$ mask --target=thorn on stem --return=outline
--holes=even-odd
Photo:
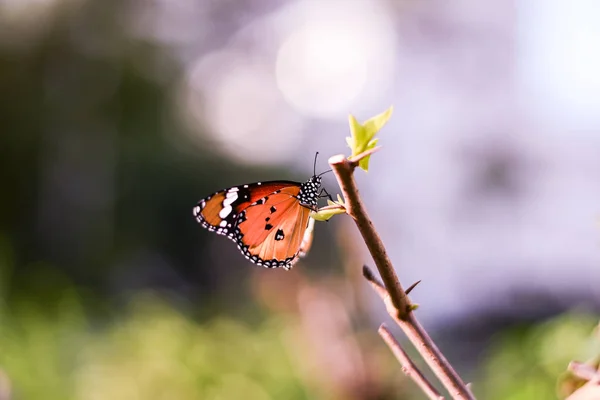
[[[406,293],[407,295],[422,281],[420,280],[414,283],[407,289],[406,288]]]
[[[369,281],[374,281],[375,279],[375,277],[372,271],[367,265],[363,265],[363,276]]]

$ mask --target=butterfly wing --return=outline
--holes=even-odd
[[[242,211],[259,200],[277,191],[286,187],[290,187],[299,186],[299,183],[290,181],[269,181],[237,186],[217,192],[199,201],[192,211],[198,223],[209,230],[221,235],[225,235],[231,239],[235,240],[234,233],[234,228],[238,217]]]
[[[271,268],[282,267],[289,269],[297,261],[309,222],[310,209],[301,205],[298,196],[300,191],[300,187],[286,187],[261,199],[241,212],[237,225],[236,234],[238,246],[247,258],[256,264]]]
[[[308,252],[311,248],[314,235],[314,229],[315,219],[309,218],[308,226],[304,232],[303,238],[300,247],[298,255],[300,259],[301,258],[305,257]]]
[[[311,245],[314,222],[310,217],[310,211],[317,208],[318,192],[321,180],[320,176],[314,176],[306,182],[302,183],[287,181],[273,181],[233,187],[216,193],[198,202],[193,211],[195,217],[200,224],[209,230],[225,236],[235,241],[243,254],[252,262],[270,268],[282,267],[289,270],[306,252]]]

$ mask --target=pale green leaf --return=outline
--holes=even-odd
[[[375,135],[378,131],[382,129],[384,125],[388,122],[392,114],[393,110],[393,106],[390,106],[387,110],[380,114],[367,120],[363,125],[365,129],[368,133],[368,140],[370,141]]]
[[[322,209],[316,212],[311,212],[310,217],[318,221],[326,221],[333,217],[334,215],[343,214],[347,211],[343,208],[342,207],[338,208]]]
[[[379,131],[389,120],[393,111],[393,107],[391,107],[382,113],[369,119],[362,124],[358,123],[355,117],[351,115],[349,117],[349,121],[351,136],[346,138],[347,143],[352,151],[352,156],[355,156],[375,147],[378,139],[374,138]],[[367,171],[370,156],[368,156],[359,161],[359,167]]]
[[[371,155],[370,155],[363,158],[359,161],[359,167],[363,169],[364,171],[368,172],[368,167]],[[364,151],[369,150],[375,147],[377,142],[377,139],[373,139],[368,145],[365,149]]]

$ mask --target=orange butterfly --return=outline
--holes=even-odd
[[[317,200],[325,195],[330,197],[324,189],[320,190],[322,174],[314,175],[307,182],[279,181],[260,182],[232,187],[215,193],[207,198],[200,200],[193,210],[194,217],[203,227],[220,235],[226,236],[236,242],[243,255],[253,263],[269,268],[282,267],[288,271],[307,252],[311,245],[314,222],[309,213],[317,210]]]

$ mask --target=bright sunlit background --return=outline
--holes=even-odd
[[[360,276],[362,264],[373,265],[349,218],[341,216],[317,225],[313,251],[290,272],[260,268],[246,262],[232,242],[201,229],[190,212],[199,199],[230,185],[276,179],[307,180],[318,150],[317,173],[327,169],[327,157],[347,152],[348,113],[362,121],[394,105],[394,115],[379,137],[383,149],[372,159],[370,173],[356,173],[364,200],[405,285],[422,280],[412,295],[421,321],[481,399],[538,399],[555,397],[558,377],[571,359],[585,360],[594,354],[590,335],[599,318],[600,297],[600,4],[593,0],[497,1],[285,0],[254,1],[178,0],[0,0],[0,399],[422,399],[375,332],[386,317],[384,308]],[[324,176],[328,192],[339,192],[332,175]]]

